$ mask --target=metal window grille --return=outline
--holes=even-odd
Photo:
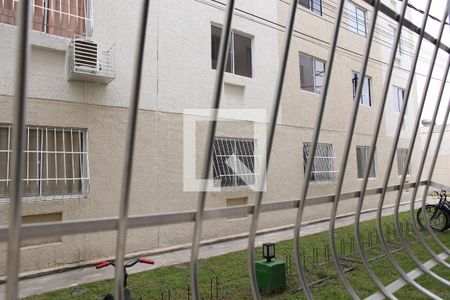
[[[83,129],[27,126],[25,141],[25,163],[23,171],[24,175],[22,184],[23,194],[26,199],[33,200],[47,200],[73,198],[83,197],[87,195],[89,180],[87,141],[87,132]],[[0,126],[0,199],[7,200],[11,183],[10,172],[11,155],[12,151],[11,146],[12,129],[10,125]]]
[[[33,0],[32,5],[32,26],[33,30],[39,31],[59,36],[71,38],[78,36],[90,36],[92,33],[92,5],[91,0]],[[0,0],[0,23],[15,25],[17,24],[19,0]]]
[[[370,148],[366,146],[358,146],[356,147],[357,167],[357,175],[358,179],[362,179],[364,177],[365,169],[366,169],[368,165],[369,159]],[[374,157],[374,161],[371,165],[371,168],[369,177],[371,178],[375,178],[376,177],[376,173],[375,169],[376,161]]]
[[[331,182],[335,180],[336,174],[337,172],[334,165],[335,158],[333,150],[333,145],[326,143],[319,143],[317,146],[316,155],[314,156],[314,160],[312,169],[311,174],[311,181],[318,182]],[[304,170],[306,171],[308,159],[309,159],[311,150],[311,143],[303,143],[303,150]]]
[[[256,160],[257,152],[255,140],[251,139],[223,138],[216,138],[214,142],[213,167],[213,178],[217,180],[221,187],[236,187],[252,185],[256,184]]]
[[[437,295],[412,279],[399,264],[387,245],[381,225],[382,210],[386,193],[396,193],[394,221],[395,228],[404,252],[410,257],[421,271],[431,276],[440,283],[448,285],[449,282],[424,266],[411,250],[401,231],[398,210],[404,189],[410,188],[410,215],[414,220],[415,202],[419,186],[424,186],[421,204],[424,212],[426,208],[426,196],[430,186],[450,189],[431,181],[445,130],[440,131],[425,181],[421,179],[443,94],[450,65],[449,47],[441,41],[449,11],[448,2],[443,12],[437,37],[425,31],[432,1],[427,1],[420,27],[404,17],[409,1],[403,0],[399,14],[378,0],[362,0],[373,7],[373,16],[368,33],[360,71],[361,77],[365,76],[374,37],[376,21],[379,13],[398,23],[393,46],[387,65],[386,74],[370,148],[369,161],[359,190],[342,194],[342,187],[359,108],[359,101],[354,101],[341,162],[333,195],[308,198],[308,191],[316,166],[316,159],[306,159],[305,178],[302,182],[299,199],[272,203],[262,203],[264,191],[258,192],[255,203],[241,208],[224,208],[205,210],[206,192],[199,192],[198,209],[194,212],[170,213],[139,216],[128,216],[132,170],[144,52],[149,14],[149,0],[144,0],[142,4],[136,52],[136,61],[129,113],[129,122],[125,153],[122,193],[118,218],[67,221],[28,225],[21,225],[22,191],[22,181],[26,174],[22,169],[27,155],[22,155],[27,148],[26,140],[29,129],[25,127],[27,78],[29,47],[29,30],[32,21],[27,18],[31,9],[30,1],[21,0],[18,11],[18,44],[14,120],[13,130],[7,135],[11,135],[11,151],[5,152],[11,154],[10,211],[9,226],[0,226],[0,242],[8,243],[6,299],[17,299],[20,262],[20,240],[58,235],[68,235],[117,230],[116,265],[123,265],[124,260],[127,229],[190,222],[195,223],[191,255],[191,277],[193,299],[200,299],[198,265],[200,241],[203,221],[247,213],[252,215],[248,248],[248,268],[253,299],[261,299],[256,282],[254,259],[256,230],[260,213],[292,208],[297,208],[297,216],[293,234],[297,275],[307,299],[314,299],[301,257],[301,226],[305,204],[332,203],[328,235],[331,255],[339,278],[352,299],[359,299],[359,295],[345,275],[336,247],[335,230],[337,212],[340,201],[347,199],[358,199],[355,220],[355,244],[364,267],[379,290],[379,296],[391,299],[397,299],[384,285],[373,271],[361,243],[360,222],[361,212],[366,195],[378,195],[377,231],[384,253],[402,280],[430,298],[440,299]],[[418,35],[405,90],[404,104],[401,109],[381,188],[368,189],[367,184],[382,121],[397,49],[403,27]],[[398,185],[388,186],[402,127],[403,119],[407,107],[423,40],[432,43],[434,47],[414,123],[414,127],[408,147],[401,155],[403,173]],[[424,149],[421,153],[420,162],[414,182],[406,183],[406,177],[422,114],[437,55],[441,48],[445,53],[447,60]],[[320,100],[311,142],[306,146],[307,156],[315,157],[325,151],[319,142],[320,133],[329,90],[343,13],[344,0],[337,2],[325,74],[324,85]],[[269,164],[289,51],[297,12],[297,1],[293,0],[290,7],[282,50],[282,57],[276,82],[267,148],[266,169]],[[219,47],[216,77],[213,93],[213,108],[219,108],[233,17],[235,0],[229,0],[226,5],[224,24]],[[216,113],[209,125],[202,178],[208,178],[211,167],[217,119]],[[425,250],[441,265],[448,267],[448,263],[435,253],[424,238],[416,223],[412,222],[415,235]],[[122,268],[115,268],[115,295],[117,299],[124,299],[124,280]],[[429,235],[446,253],[450,253],[449,247],[440,241],[424,218]],[[355,90],[355,98],[361,97],[363,85],[360,81]],[[444,125],[449,119],[450,101],[445,108]],[[267,169],[260,176],[265,179]],[[331,158],[328,150],[325,158]],[[257,180],[262,185],[264,180]]]

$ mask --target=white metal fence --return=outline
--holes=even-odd
[[[403,280],[430,298],[440,299],[438,296],[409,277],[389,251],[381,226],[381,213],[386,193],[396,193],[395,214],[396,230],[405,251],[421,270],[448,287],[448,281],[426,268],[417,258],[400,232],[399,213],[400,199],[405,188],[410,188],[410,214],[414,214],[414,203],[420,186],[425,185],[422,197],[422,207],[424,208],[429,185],[441,187],[431,181],[444,131],[439,132],[438,144],[432,156],[431,166],[425,180],[419,181],[422,175],[429,146],[446,82],[450,61],[449,49],[441,40],[448,14],[448,0],[443,12],[437,39],[424,31],[431,5],[431,0],[427,2],[420,27],[405,18],[408,1],[403,0],[400,15],[377,0],[364,0],[373,7],[372,21],[368,25],[366,47],[359,75],[365,77],[378,14],[383,14],[397,23],[392,50],[389,60],[379,108],[366,167],[359,192],[342,193],[342,187],[359,107],[359,101],[354,101],[345,143],[336,180],[336,190],[333,195],[307,199],[308,191],[315,166],[315,159],[308,159],[305,168],[305,179],[301,184],[301,191],[298,200],[262,204],[263,189],[259,189],[254,205],[205,210],[206,189],[199,193],[198,207],[196,211],[138,216],[128,216],[129,200],[139,97],[150,0],[143,0],[142,6],[131,100],[120,209],[118,218],[56,222],[27,225],[21,225],[21,200],[23,196],[22,183],[27,131],[25,123],[27,79],[29,48],[29,35],[32,19],[27,17],[31,13],[32,1],[21,0],[17,20],[19,28],[14,117],[11,159],[10,216],[9,226],[0,227],[0,242],[8,242],[7,299],[17,299],[20,250],[20,239],[117,230],[116,265],[123,265],[127,229],[190,222],[195,223],[192,247],[191,265],[192,295],[194,299],[200,299],[198,280],[198,259],[202,225],[205,220],[226,217],[237,216],[247,213],[252,215],[248,249],[248,267],[254,300],[261,298],[256,281],[254,259],[256,229],[260,213],[296,207],[298,212],[293,235],[297,273],[307,299],[312,299],[313,295],[306,279],[304,266],[300,257],[301,240],[300,236],[304,207],[312,203],[333,202],[330,216],[329,243],[332,257],[339,277],[352,298],[360,299],[345,275],[336,250],[335,225],[337,210],[341,200],[358,198],[355,220],[355,235],[356,247],[366,269],[382,294],[387,298],[396,299],[386,288],[369,265],[364,249],[361,245],[359,228],[361,211],[365,197],[369,195],[380,195],[377,212],[377,227],[379,238],[387,257]],[[404,27],[418,34],[401,111],[399,116],[382,186],[374,189],[367,188],[380,129],[401,32]],[[435,45],[418,109],[410,142],[402,168],[400,185],[388,186],[404,118],[418,61],[421,44],[424,38]],[[438,51],[444,51],[448,57],[424,150],[421,154],[419,167],[416,174],[417,182],[405,183],[425,101]],[[313,158],[320,149],[318,142],[328,95],[330,83],[333,79],[333,66],[344,8],[344,1],[338,1],[323,85],[312,140],[308,147],[308,156]],[[270,158],[292,34],[297,10],[297,0],[291,2],[287,23],[280,67],[277,80],[266,151],[267,168]],[[228,0],[219,50],[212,108],[219,109],[226,61],[235,1]],[[208,178],[212,161],[217,115],[214,115],[208,129],[203,178]],[[414,222],[414,234],[425,249],[439,264],[449,267],[449,264],[432,251]],[[115,294],[118,299],[123,299],[123,274],[121,268],[116,268]],[[441,242],[427,224],[428,232],[446,253],[450,253],[448,247]],[[355,91],[355,98],[359,99],[364,87],[360,79]],[[264,185],[266,171],[257,179],[257,184]],[[444,125],[448,121],[450,102],[445,109]]]

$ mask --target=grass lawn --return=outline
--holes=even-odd
[[[202,298],[207,299],[216,299],[216,292],[219,299],[252,299],[247,270],[246,251],[241,251],[200,261],[200,278]],[[133,291],[135,297],[140,296],[144,299],[169,299],[170,292],[170,299],[188,299],[189,263],[180,265],[160,268],[147,272],[130,275],[128,280],[129,286]],[[323,282],[313,285],[312,290],[316,299],[351,299],[335,273],[334,268],[328,260],[326,246],[327,232],[303,237],[305,260],[310,282],[326,278]],[[338,251],[347,259],[346,267],[352,269],[345,274],[361,298],[365,298],[378,290],[360,262],[352,241],[353,227],[347,226],[337,230]],[[369,257],[374,258],[380,257],[371,262],[371,266],[386,286],[400,277],[387,259],[379,256],[383,253],[376,237],[374,220],[362,223],[362,232]],[[113,280],[102,281],[31,297],[26,299],[101,299],[101,296],[112,290]],[[284,293],[273,295],[264,295],[264,299],[305,299],[303,292],[298,290],[299,285],[293,261],[290,263],[292,251],[292,240],[277,243],[276,247],[277,259],[287,259],[287,289]],[[387,236],[390,241],[391,249],[397,249],[394,255],[401,266],[407,272],[417,267],[401,248],[393,232],[392,221],[394,217],[386,217],[382,220],[387,227]],[[421,275],[416,281],[444,299],[450,299],[450,289],[427,275]],[[404,213],[400,216],[405,223],[404,229],[414,253],[423,262],[432,258],[416,240],[407,223],[408,215]],[[394,293],[400,299],[428,299],[424,295],[417,291],[414,287],[407,286]],[[450,280],[450,270],[443,266],[439,265],[431,270],[445,278]],[[450,231],[437,234],[443,243],[450,246]],[[444,251],[428,237],[429,245],[439,254]],[[256,255],[258,259],[262,257],[261,248],[257,248]]]

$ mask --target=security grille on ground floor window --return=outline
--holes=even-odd
[[[83,129],[42,127],[28,126],[26,130],[25,145],[23,191],[25,197],[40,198],[44,199],[57,197],[61,198],[86,195],[89,181],[87,142],[87,132]],[[7,198],[9,192],[11,177],[10,166],[11,158],[12,131],[10,125],[0,126],[0,198]]]
[[[356,148],[357,164],[357,173],[358,179],[362,179],[363,178],[366,171],[368,162],[369,162],[369,158],[370,148],[365,146],[357,146]],[[369,178],[375,178],[376,176],[375,166],[376,162],[375,157],[371,167],[369,175]]]
[[[397,150],[397,163],[398,175],[402,175],[406,167],[407,163],[408,149],[404,149],[400,148],[398,149]],[[410,168],[408,165],[407,174],[408,175],[410,175]]]
[[[213,178],[219,181],[219,187],[235,187],[252,185],[256,183],[255,161],[256,151],[256,144],[254,139],[226,138],[216,138],[214,142],[213,154]]]
[[[318,143],[311,174],[311,181],[320,182],[325,182],[334,181],[337,172],[334,165],[335,158],[333,150],[333,145],[326,143]],[[307,163],[309,156],[310,151],[311,143],[303,143],[303,150],[304,170],[306,170]]]

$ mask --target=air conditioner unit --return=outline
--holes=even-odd
[[[115,58],[114,45],[104,52],[97,43],[91,40],[83,38],[76,38],[71,41],[69,48],[69,57],[68,80],[96,82],[107,84],[115,78]]]

